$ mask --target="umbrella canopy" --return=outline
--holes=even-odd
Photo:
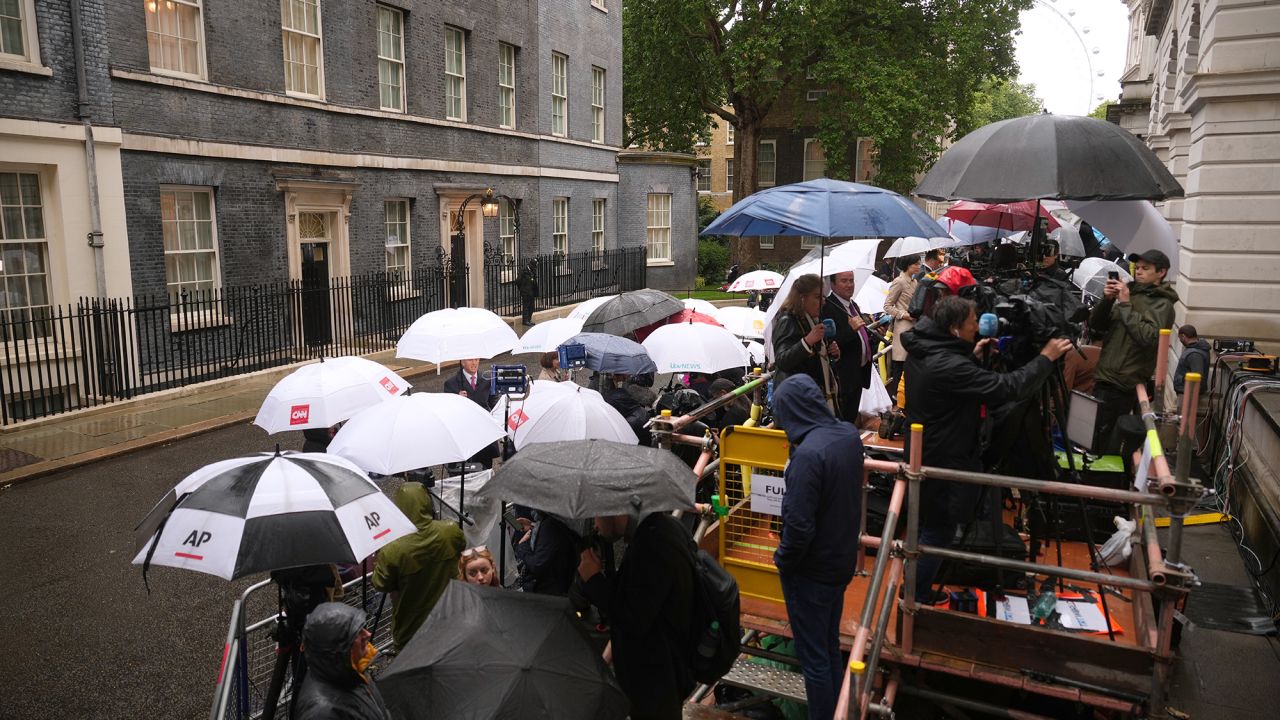
[[[585,348],[587,356],[586,366],[603,374],[618,374],[633,375],[656,372],[656,366],[641,344],[619,336],[602,333],[584,332],[569,339],[563,344],[582,344]]]
[[[543,353],[555,350],[569,338],[581,332],[583,322],[582,318],[565,317],[544,321],[530,328],[521,337],[512,354]]]
[[[705,300],[694,298],[688,298],[681,300],[686,308],[710,316],[715,317],[719,310],[717,306]]]
[[[1083,257],[1087,255],[1079,230],[1069,225],[1063,225],[1049,233],[1048,238],[1058,243],[1060,255],[1074,257]]]
[[[593,310],[584,322],[583,331],[593,333],[604,333],[622,336],[644,326],[659,322],[684,309],[683,303],[667,293],[647,288],[640,290],[625,292],[603,303]]]
[[[1095,298],[1101,298],[1110,271],[1118,273],[1120,279],[1127,283],[1133,279],[1129,272],[1123,267],[1109,260],[1103,258],[1091,257],[1081,261],[1080,265],[1072,274],[1072,282],[1087,294]]]
[[[720,309],[717,318],[721,324],[734,335],[744,338],[763,338],[767,320],[767,316],[765,312],[752,308],[729,306]]]
[[[398,398],[368,409],[351,418],[335,436],[328,447],[327,452],[347,459],[367,472],[390,475],[416,469],[465,460],[502,437],[502,430],[485,409],[467,398],[451,393],[419,393]]]
[[[933,200],[963,199],[997,203],[1049,198],[1084,200],[1119,199],[1157,199],[1182,196],[1184,191],[1157,156],[1129,131],[1106,121],[1086,117],[1039,114],[992,123],[973,131],[952,145],[926,174],[913,194]]]
[[[585,321],[597,307],[619,296],[616,294],[591,298],[580,303],[569,313],[567,317],[581,319]]]
[[[526,398],[522,400],[510,400],[508,395],[502,396],[491,414],[500,425],[505,419],[508,434],[513,440],[517,449],[536,443],[592,439],[608,440],[631,445],[638,444],[638,438],[625,419],[616,409],[606,403],[600,393],[573,383],[535,380]]]
[[[621,720],[628,715],[629,703],[565,597],[524,593],[455,581],[450,583],[419,631],[378,678],[379,689],[394,717],[409,720],[435,718],[558,720]]]
[[[868,278],[858,288],[854,300],[860,309],[866,313],[882,313],[886,298],[891,284],[873,275]]]
[[[732,368],[744,368],[748,362],[748,357],[740,341],[727,329],[714,325],[690,322],[662,326],[649,335],[642,344],[658,367],[658,372],[690,372],[713,373]]]
[[[253,422],[271,434],[283,431],[330,427],[349,418],[364,409],[399,395],[411,385],[401,377],[379,363],[360,357],[350,356],[326,359],[301,367],[280,380],[268,394]]]
[[[1028,201],[1005,203],[985,203],[962,201],[952,206],[944,215],[949,218],[973,226],[1015,230],[1030,230],[1034,227],[1037,216],[1046,218],[1050,229],[1057,228],[1061,223],[1051,214],[1048,208],[1035,201]]]
[[[951,237],[943,238],[929,239],[911,236],[896,239],[889,247],[884,254],[885,257],[899,257],[907,255],[919,255],[936,248],[949,247],[956,243]]]
[[[321,453],[276,452],[221,461],[201,468],[178,483],[139,526],[138,551],[132,564],[171,566],[211,574],[230,580],[265,571],[323,563],[351,563],[363,560],[395,539],[417,531],[414,525],[361,470],[344,459]]]
[[[1106,235],[1116,247],[1127,253],[1140,253],[1152,249],[1160,250],[1170,259],[1171,267],[1167,279],[1173,279],[1178,274],[1179,264],[1178,240],[1171,226],[1150,202],[1142,200],[1129,201],[1073,201],[1068,203],[1069,208],[1092,226]]]
[[[727,288],[727,292],[742,292],[755,291],[778,288],[783,280],[783,274],[768,270],[756,270],[739,275]]]
[[[854,272],[855,287],[861,287],[873,274],[879,240],[864,239],[847,241],[823,250],[813,251],[790,269],[778,293],[778,301],[771,304],[767,312],[763,335],[766,354],[772,360],[772,348],[770,340],[773,320],[796,279],[806,274],[817,274],[825,278],[840,272]]]
[[[746,343],[745,348],[751,360],[753,367],[763,367],[766,361],[764,346],[760,343],[755,341],[750,341]]]
[[[873,186],[821,178],[815,180],[765,189],[735,203],[704,230],[700,235],[763,236],[770,235],[836,237],[896,237],[910,235],[932,236],[941,233],[938,224],[909,200],[889,190]]]
[[[519,340],[513,329],[498,315],[480,308],[445,308],[427,313],[416,320],[406,331],[397,344],[396,356],[423,360],[438,364],[448,361],[475,358],[490,358],[513,349]]]
[[[710,325],[719,327],[722,326],[715,316],[686,308],[686,309],[673,315],[667,320],[667,324],[689,323],[690,322]]]
[[[1013,233],[1013,230],[1004,230],[979,226],[973,226],[945,216],[939,220],[947,230],[950,237],[957,241],[957,246],[977,245],[990,242]]]
[[[602,440],[581,440],[530,445],[503,464],[479,495],[521,504],[571,519],[584,519],[600,516],[639,515],[694,507],[694,488],[696,479],[689,467],[670,451],[638,445],[628,445]]]

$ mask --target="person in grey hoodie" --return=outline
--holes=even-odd
[[[827,405],[823,392],[811,376],[799,372],[787,378],[774,392],[773,405],[776,423],[785,431],[792,450],[784,473],[786,489],[782,504],[782,534],[774,555],[799,660],[803,671],[810,718],[832,718],[843,678],[843,665],[839,643],[839,625],[845,590],[855,571],[863,471],[863,448],[858,431],[850,424],[837,419]]]

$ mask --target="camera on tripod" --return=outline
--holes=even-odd
[[[490,388],[490,395],[506,394],[523,395],[528,392],[529,382],[526,366],[522,364],[515,365],[491,365]]]

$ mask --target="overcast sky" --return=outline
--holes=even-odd
[[[1128,25],[1126,4],[1120,0],[1037,0],[1036,7],[1021,14],[1022,33],[1017,40],[1017,58],[1020,69],[1019,82],[1035,84],[1037,93],[1048,110],[1056,114],[1087,115],[1103,99],[1116,99],[1119,93],[1118,79],[1123,71]]]

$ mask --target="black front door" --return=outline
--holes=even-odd
[[[303,243],[301,245],[301,307],[304,342],[309,346],[326,345],[332,340],[329,274],[329,242]]]

